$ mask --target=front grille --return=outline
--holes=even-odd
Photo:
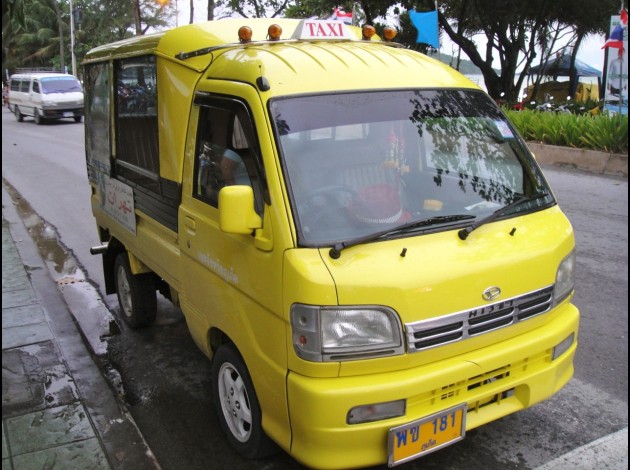
[[[462,340],[512,325],[550,310],[553,298],[553,286],[547,287],[518,297],[452,314],[438,318],[406,324],[406,333],[409,352],[417,352]]]

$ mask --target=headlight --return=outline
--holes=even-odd
[[[560,264],[556,276],[554,298],[555,296],[555,302],[558,303],[565,299],[574,289],[575,269],[575,253],[573,250]]]
[[[323,307],[295,304],[291,310],[291,322],[294,348],[299,357],[312,361],[336,361],[368,358],[403,353],[401,326],[397,315],[393,310],[383,307]]]

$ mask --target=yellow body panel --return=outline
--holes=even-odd
[[[409,89],[479,89],[471,82],[447,66],[414,51],[362,41],[359,28],[349,28],[356,40],[328,43],[316,41],[265,41],[268,25],[279,22],[288,40],[299,26],[299,20],[244,20],[238,19],[197,24],[93,49],[86,57],[86,65],[149,54],[156,55],[160,177],[174,183],[178,191],[177,230],[171,230],[136,208],[136,230],[134,234],[102,210],[97,185],[93,183],[92,207],[98,226],[131,253],[137,270],[152,270],[176,291],[193,338],[203,352],[211,358],[216,337],[233,342],[247,364],[262,410],[264,432],[299,461],[316,468],[352,468],[387,463],[387,430],[466,402],[468,430],[549,398],[572,377],[579,314],[568,298],[544,313],[507,327],[424,351],[368,359],[320,362],[306,360],[295,353],[290,310],[296,303],[312,306],[379,306],[394,310],[405,334],[414,323],[454,315],[487,305],[481,294],[491,286],[501,286],[501,300],[514,298],[555,285],[558,265],[575,249],[572,227],[557,205],[482,225],[462,241],[454,229],[361,244],[344,249],[338,258],[330,257],[329,248],[298,246],[299,232],[272,122],[278,117],[269,115],[271,98],[345,91]],[[237,97],[250,111],[268,187],[268,199],[261,214],[262,228],[251,234],[224,233],[219,226],[219,210],[193,196],[199,108],[195,94]],[[351,407],[405,399],[405,416],[351,426],[346,421]],[[252,25],[254,43],[237,45],[237,29],[245,23]],[[552,362],[552,349],[571,334],[576,336],[568,351]],[[256,85],[260,77],[267,79],[269,90]],[[202,51],[188,57],[179,54]]]

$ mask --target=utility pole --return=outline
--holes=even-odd
[[[74,48],[75,46],[74,20],[73,0],[69,0],[70,10],[70,35],[71,53],[72,71],[72,75],[77,76],[76,65],[76,60]]]

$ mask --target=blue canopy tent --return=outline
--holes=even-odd
[[[573,85],[570,95],[573,96],[576,92],[580,77],[597,77],[598,90],[601,90],[601,82],[602,72],[576,58],[573,71],[570,68],[570,56],[567,54],[563,54],[555,58],[551,59],[545,64],[540,64],[529,69],[528,76],[549,76],[556,80],[560,77],[570,77],[574,78]]]

